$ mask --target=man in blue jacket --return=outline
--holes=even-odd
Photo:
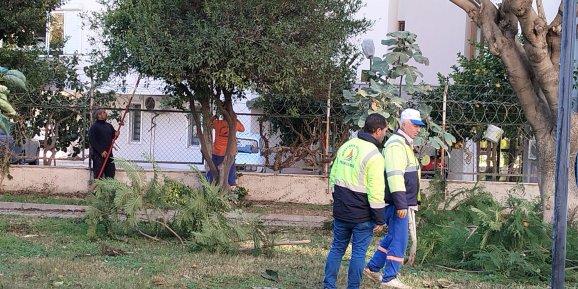
[[[352,251],[348,273],[348,289],[356,289],[360,286],[367,248],[374,233],[381,231],[384,223],[384,189],[385,182],[383,173],[384,169],[384,161],[379,151],[387,130],[387,121],[382,115],[375,113],[367,117],[363,130],[359,132],[357,137],[343,144],[338,151],[330,173],[330,186],[333,190],[333,240],[327,258],[323,286],[327,289],[335,289],[342,258],[351,239]]]

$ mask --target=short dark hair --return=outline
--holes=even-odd
[[[378,129],[382,129],[387,127],[388,126],[386,118],[382,115],[378,113],[372,113],[366,118],[364,128],[363,126],[363,131],[367,133],[373,133]]]
[[[104,108],[98,107],[94,109],[93,116],[95,120],[99,114],[104,111],[107,111]]]

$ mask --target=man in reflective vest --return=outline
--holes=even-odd
[[[323,286],[327,289],[335,289],[342,258],[351,239],[352,250],[348,273],[348,289],[356,289],[360,286],[365,259],[367,249],[374,233],[380,232],[385,221],[384,216],[385,211],[384,192],[385,181],[383,172],[384,168],[384,161],[379,149],[382,145],[387,129],[387,121],[382,115],[375,113],[367,117],[363,130],[359,132],[357,137],[343,144],[338,151],[330,173],[330,186],[333,190],[333,240],[327,258]]]
[[[376,282],[381,282],[381,288],[411,288],[400,281],[396,277],[403,262],[408,240],[408,209],[416,210],[420,199],[419,185],[420,179],[420,169],[418,161],[414,153],[412,143],[419,131],[421,126],[425,125],[421,119],[420,112],[414,109],[406,109],[401,114],[401,128],[394,133],[386,142],[383,152],[385,163],[386,184],[385,189],[385,200],[386,204],[385,217],[388,230],[386,235],[380,242],[378,248],[364,270],[364,274]],[[383,276],[378,272],[384,267]]]

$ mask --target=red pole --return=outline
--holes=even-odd
[[[107,154],[102,165],[96,178],[97,179],[101,178],[102,173],[111,153],[118,134],[124,122],[124,120],[129,109],[133,98],[140,81],[141,77],[140,73],[132,93],[129,99],[117,128],[110,146],[107,152]]]

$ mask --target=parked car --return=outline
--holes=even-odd
[[[39,159],[40,145],[38,141],[33,139],[28,139],[24,144],[20,145],[16,144],[13,137],[11,135],[7,135],[0,129],[0,158],[3,158],[5,150],[10,152],[10,164],[20,164],[39,165]]]
[[[22,147],[21,158],[19,164],[39,165],[40,143],[37,139],[27,139],[25,143],[20,147]]]
[[[259,134],[255,133],[243,132],[238,132],[236,136],[237,136],[237,145],[236,166],[238,171],[243,171],[264,172],[265,170],[264,163],[265,165],[265,159],[262,153],[263,144]]]

